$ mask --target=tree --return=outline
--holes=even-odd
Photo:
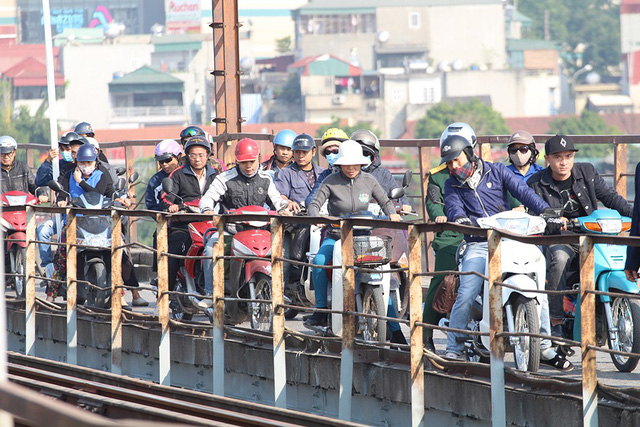
[[[350,135],[357,130],[362,129],[370,130],[379,137],[381,133],[379,129],[373,128],[371,124],[367,122],[359,121],[355,125],[351,126],[347,125],[341,125],[342,119],[333,115],[331,124],[321,126],[316,132],[315,137],[321,138],[324,133],[330,128],[339,128],[343,130],[347,135]]]
[[[287,36],[280,39],[275,40],[276,44],[276,48],[277,52],[281,54],[286,53],[291,51],[291,47],[292,41],[291,36]]]
[[[622,133],[617,127],[607,124],[602,117],[595,112],[584,109],[579,117],[577,116],[558,118],[550,122],[549,134],[580,135],[609,135]],[[609,144],[605,145],[601,144],[581,144],[576,147],[580,149],[579,154],[580,158],[595,159],[603,159],[612,153],[613,147]]]
[[[427,111],[425,116],[417,122],[415,134],[417,138],[439,138],[446,126],[454,122],[463,122],[469,124],[474,130],[477,135],[509,134],[509,130],[501,114],[476,99],[473,99],[467,103],[457,102],[452,105],[442,102],[439,103]]]
[[[611,69],[619,66],[621,55],[619,7],[619,1],[613,0],[519,0],[518,5],[519,11],[533,20],[532,36],[542,40],[545,35],[545,11],[547,11],[549,22],[548,28],[550,39],[562,42],[565,47],[563,58],[564,63],[569,72],[573,73],[584,65],[589,64],[600,74],[611,75]],[[587,45],[584,53],[579,54],[579,44]]]

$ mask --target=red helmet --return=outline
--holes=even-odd
[[[235,149],[235,153],[236,161],[240,162],[249,161],[253,161],[259,158],[260,151],[259,146],[255,140],[248,138],[244,138],[238,142]]]

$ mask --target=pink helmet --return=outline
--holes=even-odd
[[[179,157],[182,153],[182,149],[179,143],[172,139],[165,139],[158,143],[155,148],[155,160],[158,161],[169,160],[172,156]]]

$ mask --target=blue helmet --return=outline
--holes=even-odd
[[[278,145],[290,148],[292,148],[293,142],[297,135],[293,130],[285,129],[278,132],[275,136],[273,142],[274,146]]]
[[[78,150],[76,156],[76,161],[80,162],[83,161],[95,161],[97,158],[97,154],[93,146],[89,144],[83,144]]]

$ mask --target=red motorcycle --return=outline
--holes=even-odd
[[[270,222],[264,221],[244,221],[236,224],[229,223],[228,229],[235,228],[231,246],[231,256],[253,256],[265,259],[255,260],[231,259],[229,269],[229,287],[232,298],[270,300],[272,296],[272,289],[271,274],[272,270],[271,259],[271,234],[268,228]],[[232,301],[227,304],[229,317],[233,323],[241,323],[249,318],[253,329],[268,331],[272,330],[272,317],[273,311],[270,303],[248,302],[240,302]],[[264,214],[273,215],[277,213],[260,206],[249,206],[228,211],[228,214],[234,215],[251,214]]]
[[[8,276],[6,282],[15,289],[17,297],[24,298],[26,279],[25,275],[26,269],[26,210],[3,212],[0,221],[1,230],[5,233],[6,246],[5,259],[5,265],[9,273],[17,274],[17,276]],[[37,198],[31,194],[20,191],[10,191],[0,196],[3,206],[24,206],[32,204],[37,204]]]

